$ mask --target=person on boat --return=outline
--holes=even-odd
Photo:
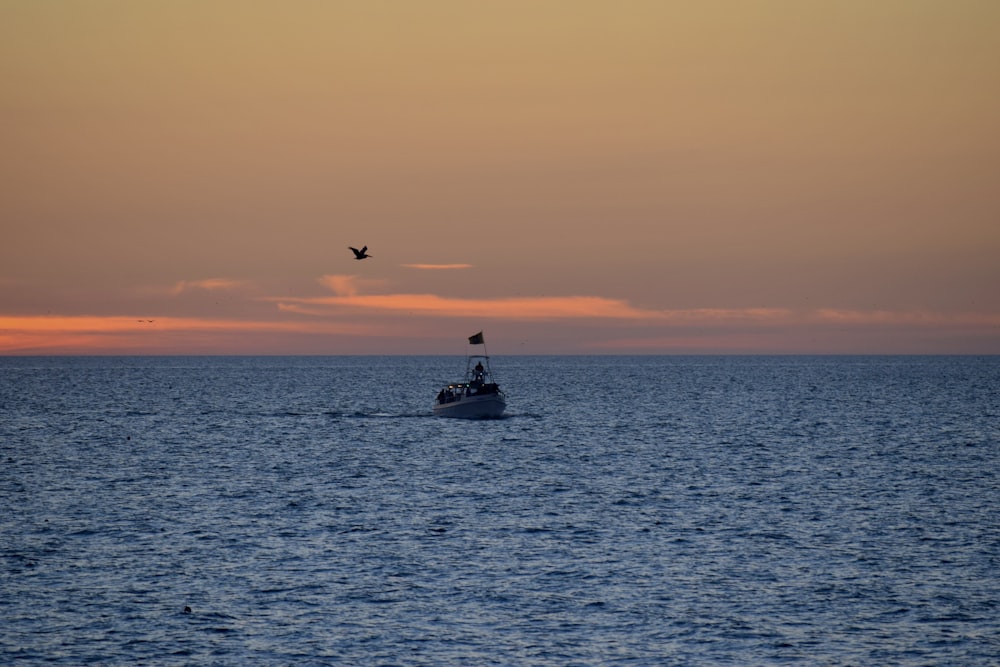
[[[477,363],[474,369],[475,375],[475,380],[481,383],[484,381],[484,368],[481,362],[477,362]]]

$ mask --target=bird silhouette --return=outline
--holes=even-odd
[[[368,246],[366,245],[359,250],[353,247],[348,248],[354,252],[355,260],[360,260],[371,257],[373,257],[367,253]]]

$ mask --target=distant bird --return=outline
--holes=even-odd
[[[367,244],[359,250],[353,247],[348,248],[353,251],[356,260],[360,260],[372,257],[371,255],[367,254]]]

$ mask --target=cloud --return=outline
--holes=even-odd
[[[312,306],[295,303],[287,303],[278,301],[276,305],[279,311],[283,312],[320,317],[327,317],[331,315],[330,309],[319,306]]]
[[[598,297],[580,296],[558,297],[530,297],[483,299],[471,299],[444,297],[432,294],[390,294],[360,296],[334,300],[335,305],[374,310],[404,312],[436,316],[503,319],[543,320],[582,318],[642,319],[653,315],[633,307],[623,301]]]
[[[210,291],[235,289],[244,286],[245,282],[222,278],[207,279],[191,281],[183,280],[179,281],[170,289],[170,293],[175,296],[191,290],[201,290]]]
[[[922,311],[887,311],[883,310],[869,311],[834,309],[818,309],[814,315],[816,320],[823,323],[850,325],[939,326],[943,325],[1000,327],[1000,315],[984,313],[946,313]]]
[[[426,293],[362,294],[361,287],[385,284],[381,281],[361,280],[357,275],[324,275],[318,281],[335,295],[320,297],[268,297],[264,300],[276,302],[280,311],[318,316],[334,314],[337,310],[368,311],[374,313],[400,313],[438,317],[523,320],[533,321],[583,319],[672,322],[771,321],[786,320],[792,316],[791,310],[776,308],[653,310],[634,306],[625,300],[588,295],[484,298],[477,299],[450,297]]]
[[[360,295],[354,276],[325,276],[322,282],[337,294],[331,297],[289,298],[272,298],[281,310],[312,314],[322,314],[316,307],[325,307],[332,311],[339,308],[377,312],[394,312],[443,317],[471,317],[488,319],[537,320],[592,319],[669,321],[680,322],[784,319],[790,316],[789,310],[763,308],[735,309],[653,310],[635,307],[624,300],[595,296],[531,297],[512,297],[485,299],[454,298],[431,294],[398,294]]]
[[[277,310],[288,317],[241,319],[174,317],[150,314],[105,316],[0,316],[0,354],[147,354],[300,352],[337,353],[353,349],[380,350],[377,338],[405,339],[409,345],[418,337],[439,335],[440,323],[416,321],[415,314],[429,318],[474,317],[478,319],[505,319],[528,336],[543,332],[578,350],[739,353],[946,353],[979,351],[996,355],[996,341],[1000,339],[1000,313],[950,313],[915,311],[862,311],[835,309],[796,311],[777,308],[653,310],[638,308],[620,300],[597,297],[548,297],[505,299],[454,299],[424,293],[277,300]]]
[[[424,270],[460,270],[473,268],[473,264],[403,264],[402,267]]]
[[[83,316],[0,316],[0,331],[29,331],[38,333],[72,331],[93,333],[143,330],[199,330],[203,331],[218,330],[258,330],[279,331],[300,329],[301,325],[291,321],[243,320],[212,319],[181,317],[167,317],[151,318],[131,316]]]
[[[309,321],[293,320],[279,321],[207,319],[180,317],[139,318],[131,316],[0,316],[0,353],[44,352],[49,353],[111,352],[137,352],[158,353],[171,350],[176,351],[214,349],[232,352],[253,350],[254,338],[265,336],[287,340],[294,335],[351,336],[367,336],[386,335],[383,328],[356,322]]]
[[[782,308],[769,308],[758,307],[754,308],[725,309],[719,308],[681,309],[654,311],[657,319],[679,324],[697,324],[725,322],[747,322],[768,323],[787,322],[794,318],[794,311]]]
[[[324,275],[319,280],[320,283],[339,296],[352,297],[358,293],[357,276],[351,275]]]
[[[768,309],[743,311],[714,311],[710,309],[675,312],[667,327],[649,326],[636,327],[632,335],[609,337],[589,344],[594,349],[629,351],[683,350],[688,352],[846,354],[889,353],[904,354],[955,353],[954,341],[964,341],[958,351],[965,353],[973,351],[993,354],[1000,336],[1000,314],[967,312],[957,313],[923,311],[851,310],[826,308],[806,311],[785,311]]]
[[[404,294],[364,295],[346,293],[341,284],[339,295],[330,297],[274,299],[283,310],[291,310],[298,306],[324,306],[331,310],[336,309],[365,310],[379,312],[399,312],[432,316],[455,317],[470,317],[500,319],[555,319],[595,317],[600,318],[634,319],[643,317],[644,313],[621,301],[596,297],[548,297],[526,298],[470,299],[444,297],[432,294]]]
[[[809,352],[825,351],[850,352],[903,350],[917,352],[935,349],[923,341],[946,336],[945,331],[959,331],[967,339],[974,338],[976,342],[995,333],[1000,325],[1000,315],[985,313],[950,313],[915,311],[867,311],[827,308],[804,310],[775,307],[665,309],[642,308],[622,299],[586,295],[482,298],[461,298],[422,293],[363,294],[356,276],[326,276],[323,282],[335,293],[331,296],[271,298],[281,311],[321,318],[349,314],[354,320],[368,316],[503,320],[528,324],[564,322],[577,329],[581,338],[591,338],[591,349],[769,352]],[[598,331],[609,323],[618,333]],[[621,335],[623,323],[633,335]],[[904,338],[913,342],[906,348],[901,342]]]
[[[355,297],[361,290],[362,286],[367,287],[379,287],[385,284],[385,280],[373,279],[363,279],[356,275],[336,274],[330,274],[319,277],[318,282],[339,297]],[[295,299],[286,299],[286,301],[291,300]]]

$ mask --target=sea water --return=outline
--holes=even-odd
[[[493,370],[509,398],[507,417],[490,422],[432,418],[430,405],[440,385],[461,375],[465,359],[438,357],[182,357],[0,358],[0,662],[24,664],[717,665],[986,665],[1000,660],[1000,357],[596,357],[494,357]]]

